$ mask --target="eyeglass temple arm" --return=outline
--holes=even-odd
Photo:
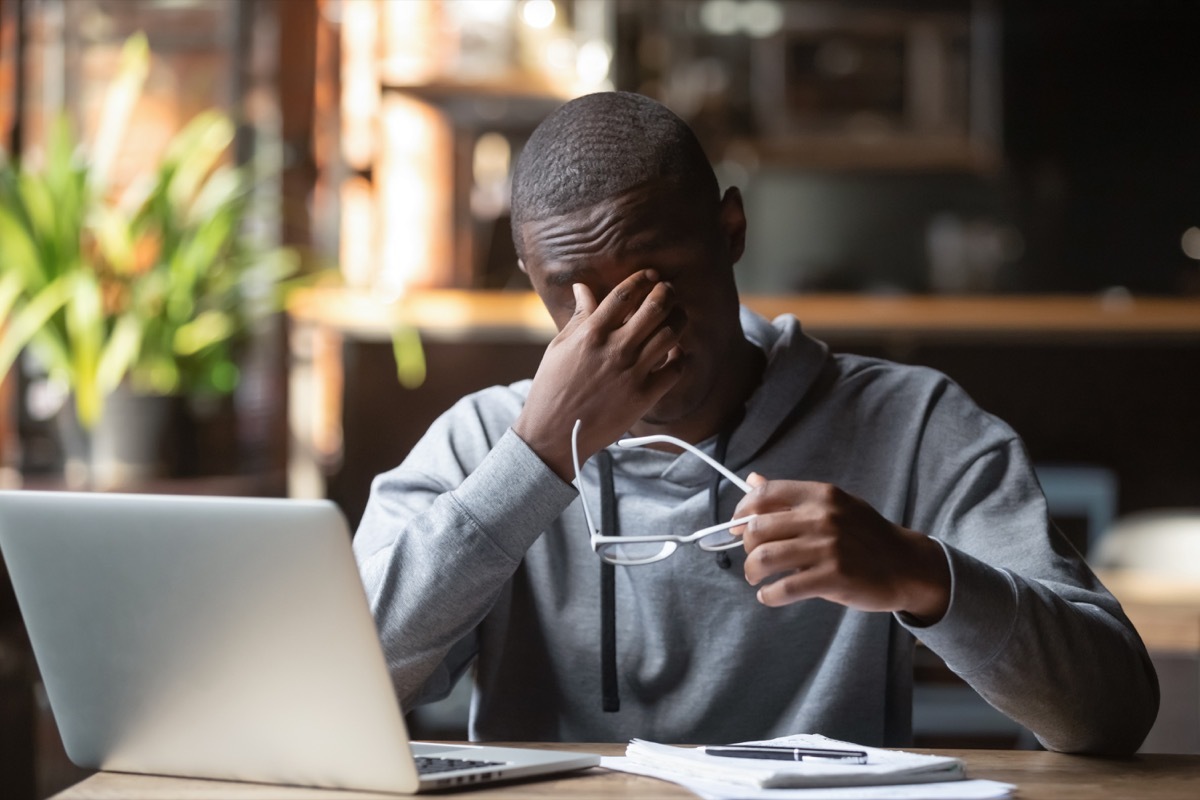
[[[656,443],[663,443],[676,445],[699,457],[716,470],[745,493],[750,493],[753,487],[717,461],[696,447],[678,438],[666,435],[651,435],[647,436],[627,438],[619,440],[615,443],[621,447],[633,447]]]
[[[579,494],[580,501],[588,528],[591,535],[598,535],[599,531],[594,524],[586,499],[582,484],[581,473],[581,466],[579,458],[577,440],[579,431],[581,427],[581,420],[577,419],[573,427],[571,439],[571,446],[575,476],[574,484]]]

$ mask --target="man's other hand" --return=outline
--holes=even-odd
[[[757,515],[741,529],[746,552],[745,575],[749,583],[759,586],[758,600],[767,606],[781,606],[809,598],[817,597],[865,611],[906,611],[928,625],[940,620],[949,605],[950,577],[946,555],[939,544],[927,536],[888,522],[866,502],[830,484],[806,481],[769,481],[754,473],[748,480],[755,489],[738,504],[733,516]]]

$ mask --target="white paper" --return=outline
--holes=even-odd
[[[639,765],[624,757],[603,757],[600,766],[609,769],[673,782],[707,800],[998,800],[1011,797],[1016,787],[1010,784],[987,780],[974,780],[970,779],[936,783],[808,788],[761,788],[685,776],[679,773]]]
[[[953,757],[920,754],[862,746],[813,734],[799,734],[771,740],[742,743],[795,747],[863,750],[869,756],[866,764],[841,764],[824,761],[796,762],[708,756],[701,747],[678,747],[633,739],[627,749],[626,757],[633,763],[653,769],[730,784],[768,788],[854,786],[960,781],[966,776],[963,761]]]

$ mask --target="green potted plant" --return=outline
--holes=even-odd
[[[0,373],[5,374],[25,347],[31,349],[49,374],[70,388],[75,418],[83,431],[92,432],[103,418],[105,403],[118,388],[139,396],[211,396],[231,393],[238,381],[237,348],[257,318],[279,308],[283,281],[298,269],[294,252],[257,245],[245,232],[244,223],[254,176],[246,169],[224,162],[235,129],[223,113],[211,111],[199,115],[175,136],[155,168],[117,195],[106,186],[107,167],[123,122],[102,122],[90,160],[76,144],[64,119],[53,125],[42,169],[27,169],[6,159],[0,166]],[[146,73],[149,47],[139,35],[126,43],[120,73],[109,94],[108,111],[127,117]]]

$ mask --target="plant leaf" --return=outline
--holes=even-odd
[[[70,376],[76,399],[76,408],[80,424],[89,429],[98,421],[103,405],[103,395],[97,382],[97,370],[101,349],[106,337],[106,322],[104,318],[100,284],[91,272],[81,271],[75,274],[74,286],[65,308],[65,314],[71,362]]]
[[[133,312],[121,316],[114,325],[112,332],[100,356],[96,371],[96,382],[100,391],[106,394],[115,389],[136,360],[141,343],[142,329],[141,322]]]
[[[174,352],[182,356],[191,356],[212,345],[225,340],[232,336],[236,330],[233,319],[228,313],[212,310],[201,313],[193,320],[180,326],[176,331],[173,342]]]
[[[46,181],[39,175],[24,173],[18,178],[18,191],[29,221],[31,232],[36,239],[47,243],[55,238],[57,213],[50,189]]]
[[[223,167],[214,171],[203,184],[191,205],[188,215],[188,222],[194,224],[217,214],[234,204],[240,207],[246,194],[244,174],[238,169]]]
[[[168,147],[167,159],[174,162],[176,166],[169,188],[169,196],[172,204],[186,213],[206,179],[226,152],[234,138],[235,129],[231,120],[224,114],[215,110],[207,110],[193,118]]]
[[[17,217],[10,208],[0,205],[0,266],[6,275],[11,273],[19,274],[27,292],[33,292],[40,289],[54,278],[45,268],[36,244],[29,230]]]
[[[24,287],[24,281],[19,273],[14,270],[0,273],[0,328],[8,321],[9,314],[18,301]],[[4,373],[0,372],[0,381]]]
[[[145,33],[137,33],[127,39],[122,49],[119,71],[117,77],[110,86],[103,105],[104,112],[94,141],[91,175],[92,185],[102,191],[106,186],[110,170],[125,136],[125,132],[149,71],[150,51]]]
[[[414,389],[419,387],[425,382],[427,366],[419,334],[416,328],[411,326],[401,326],[393,330],[392,340],[398,380],[406,389]]]
[[[126,216],[117,210],[110,207],[101,207],[93,216],[92,225],[100,253],[104,259],[117,273],[127,275],[133,273],[135,265],[133,237]]]
[[[23,348],[42,332],[50,318],[67,304],[73,294],[75,281],[73,276],[64,276],[55,280],[36,294],[32,299],[13,314],[6,327],[0,331],[0,375],[7,373]]]
[[[49,130],[45,160],[45,179],[52,193],[66,194],[75,172],[75,141],[68,116],[64,113],[59,113],[54,117]]]

